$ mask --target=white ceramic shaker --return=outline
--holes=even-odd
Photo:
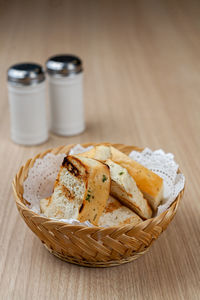
[[[85,127],[84,116],[83,93],[83,71],[81,59],[77,57],[72,55],[58,55],[49,58],[46,63],[46,67],[48,76],[49,88],[50,110],[50,120],[51,131],[59,135],[68,136],[79,134],[84,131]]]
[[[22,63],[11,66],[8,70],[8,94],[10,110],[11,132],[11,138],[15,143],[25,145],[36,145],[45,142],[48,138],[48,128],[46,114],[46,109],[45,76],[44,71],[40,65],[32,63]]]

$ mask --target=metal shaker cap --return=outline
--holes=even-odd
[[[59,76],[63,77],[72,75],[77,74],[83,71],[82,64],[82,62],[80,58],[76,56],[72,55],[62,54],[64,55],[58,55],[50,57],[47,61],[46,64],[47,73],[52,76],[54,76],[59,77]]]
[[[45,74],[43,69],[41,65],[33,63],[20,63],[12,66],[8,69],[7,78],[9,83],[11,83],[15,85],[20,85],[24,86],[35,85],[35,84],[43,82],[45,79]]]

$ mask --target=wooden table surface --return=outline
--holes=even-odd
[[[35,1],[0,1],[0,158],[1,189],[0,200],[0,299],[109,299],[199,299],[200,295],[200,229],[200,199],[199,184],[200,166],[199,162],[200,142],[200,1],[69,1],[53,0]],[[174,153],[175,157],[186,177],[186,190],[176,217],[168,228],[152,246],[149,252],[136,261],[122,266],[104,269],[91,269],[65,263],[49,254],[38,239],[28,228],[18,214],[12,194],[11,182],[20,165],[35,154],[48,148],[63,144],[87,142],[96,142],[107,141],[129,144],[156,149],[161,148],[168,152]],[[71,137],[59,137],[51,134],[48,143],[35,147],[26,147],[15,145],[10,141],[9,130],[9,113],[6,83],[6,70],[11,64],[22,61],[34,61],[43,64],[50,55],[58,53],[73,53],[83,57],[85,73],[85,110],[87,129],[82,135]]]

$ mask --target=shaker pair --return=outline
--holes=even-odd
[[[39,64],[29,63],[22,63],[11,66],[8,70],[8,82],[9,100],[11,120],[11,138],[16,144],[31,145],[36,145],[45,142],[48,138],[48,130],[46,94],[46,78],[44,70]],[[75,135],[80,133],[85,130],[83,99],[83,71],[81,59],[72,55],[58,55],[49,58],[46,63],[46,71],[48,79],[48,85],[50,117],[50,127],[51,131],[57,134],[65,136]]]

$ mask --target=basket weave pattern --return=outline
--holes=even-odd
[[[23,181],[27,178],[29,169],[32,168],[36,159],[44,157],[48,153],[58,154],[61,153],[67,153],[75,145],[69,145],[51,149],[39,154],[32,159],[28,160],[25,165],[20,168],[13,181],[13,188],[17,207],[21,216],[29,227],[39,238],[45,246],[51,253],[64,260],[73,263],[85,266],[96,267],[103,267],[114,266],[134,260],[146,252],[154,240],[156,240],[159,236],[167,227],[176,213],[183,191],[178,196],[172,205],[164,212],[158,216],[147,220],[139,224],[134,226],[130,224],[121,226],[117,226],[105,228],[101,227],[88,227],[81,225],[72,225],[50,219],[39,215],[32,211],[26,206],[26,202],[23,198]],[[119,144],[112,145],[128,155],[133,150],[142,151],[136,147]],[[96,144],[83,144],[84,147]]]

